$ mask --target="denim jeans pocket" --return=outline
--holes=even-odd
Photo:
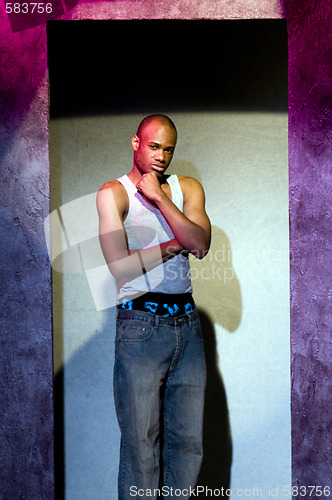
[[[140,342],[145,341],[152,335],[153,331],[153,325],[146,321],[139,319],[131,318],[126,319],[121,321],[117,326],[116,339],[120,342]]]
[[[201,341],[203,341],[203,334],[200,322],[201,321],[197,320],[193,322],[193,329],[195,333],[197,338]]]

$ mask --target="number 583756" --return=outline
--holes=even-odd
[[[5,5],[7,14],[30,14],[37,13],[42,14],[46,13],[48,14],[52,13],[52,3],[26,3],[28,2],[22,3],[18,3],[6,2]]]

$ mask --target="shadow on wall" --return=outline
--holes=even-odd
[[[104,319],[104,326],[68,360],[64,368],[56,375],[54,385],[55,417],[55,468],[56,500],[112,500],[116,498],[119,448],[119,431],[115,413],[113,398],[113,371],[115,316],[115,307],[103,311]]]
[[[207,370],[207,381],[204,412],[203,445],[203,461],[197,484],[213,490],[223,488],[228,489],[230,485],[232,454],[232,447],[227,400],[224,385],[218,367],[218,359],[216,347],[216,336],[213,324],[206,313],[199,309],[199,314],[204,335],[204,342]],[[199,495],[202,498],[206,496],[204,493]]]
[[[223,488],[228,489],[230,485],[232,454],[232,446],[229,417],[226,394],[221,374],[218,365],[218,357],[214,324],[218,324],[231,333],[237,329],[240,323],[242,314],[242,302],[239,282],[232,266],[231,251],[229,240],[223,231],[214,226],[212,230],[212,242],[209,254],[202,260],[193,259],[191,264],[195,301],[198,306],[201,323],[204,334],[204,341],[207,370],[207,383],[204,413],[204,453],[202,467],[198,481],[198,485],[214,490]],[[203,498],[204,494],[199,496]]]
[[[211,245],[208,255],[201,261],[190,255],[190,259],[191,273],[195,300],[198,306],[203,310],[208,312],[212,323],[218,324],[226,330],[231,333],[235,332],[240,325],[242,314],[242,302],[240,285],[232,263],[232,254],[230,242],[225,232],[216,226],[212,226],[212,234]],[[204,187],[205,183],[197,168],[191,163],[183,160],[179,160],[172,163],[169,169],[170,174],[175,173],[178,175],[190,176],[196,178]]]
[[[207,370],[207,382],[204,413],[204,439],[203,443],[204,453],[202,466],[197,485],[213,489],[230,488],[232,453],[232,447],[229,417],[226,394],[221,374],[218,365],[218,357],[214,324],[219,324],[230,333],[235,331],[240,324],[242,312],[242,303],[239,283],[232,265],[229,240],[223,231],[213,226],[212,244],[209,254],[201,261],[195,259],[191,264],[192,275],[196,274],[197,284],[193,283],[195,299],[198,306],[201,323],[204,334],[204,341]],[[206,494],[198,495],[203,498]]]
[[[212,323],[218,324],[226,330],[231,333],[235,332],[240,325],[242,313],[242,300],[239,282],[232,264],[232,254],[229,240],[225,232],[216,226],[212,226],[212,238],[210,250],[206,257],[202,260],[198,260],[193,257],[191,259],[191,270],[195,301],[201,309],[208,312]]]

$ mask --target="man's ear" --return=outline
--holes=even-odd
[[[135,135],[134,137],[133,135],[132,142],[132,147],[134,151],[138,151],[137,150],[139,147],[140,140],[138,136],[139,135]]]

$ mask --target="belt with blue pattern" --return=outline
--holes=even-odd
[[[185,314],[187,314],[197,308],[191,293],[177,294],[168,294],[152,292],[147,292],[141,296],[133,298],[124,298],[120,303],[118,300],[117,307],[118,309],[131,310],[136,310],[148,312],[166,317],[176,317]]]

